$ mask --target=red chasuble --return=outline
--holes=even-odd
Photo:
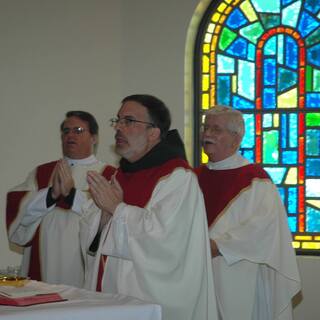
[[[205,202],[209,228],[220,213],[228,206],[231,201],[252,184],[253,180],[258,179],[270,179],[266,171],[261,166],[254,164],[248,164],[248,165],[233,169],[219,170],[210,170],[204,165],[195,169],[196,174],[197,174],[200,186],[204,195]]]
[[[177,158],[168,161],[158,166],[146,169],[142,169],[134,172],[124,172],[119,168],[116,175],[116,178],[123,190],[123,202],[129,205],[138,206],[142,208],[146,206],[153,193],[154,189],[160,180],[171,174],[175,169],[180,168],[191,169],[187,161]],[[102,287],[101,285],[104,269],[107,262],[107,256],[101,254],[99,265],[96,290],[98,291],[102,291]]]
[[[24,246],[27,247],[32,246],[31,251],[29,270],[28,275],[31,279],[42,281],[40,264],[39,233],[40,226],[39,226],[33,237],[33,239],[28,243]],[[24,197],[30,190],[24,191],[12,191],[7,194],[6,219],[7,231],[12,223],[16,218],[19,212],[21,202]],[[51,186],[51,178],[54,169],[56,165],[57,161],[46,163],[39,166],[36,171],[36,181],[38,190]],[[115,170],[112,166],[106,166],[103,173],[106,178],[110,179]],[[63,197],[57,201],[56,206],[60,207],[64,209],[69,210],[71,206],[65,202]]]

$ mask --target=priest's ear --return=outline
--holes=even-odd
[[[152,142],[159,142],[161,139],[161,130],[157,127],[150,127],[148,128],[149,132],[148,131],[149,140]]]

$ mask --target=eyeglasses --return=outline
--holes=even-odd
[[[122,125],[126,127],[130,127],[131,126],[135,123],[140,123],[149,125],[151,127],[156,127],[155,124],[151,123],[152,122],[147,122],[138,120],[128,117],[124,117],[122,118],[112,118],[109,120],[112,127],[114,127],[118,124]]]
[[[70,133],[71,132],[77,135],[79,135],[86,131],[86,129],[82,127],[72,127],[74,128],[65,127],[64,129],[63,127],[61,131],[63,135],[66,135]]]

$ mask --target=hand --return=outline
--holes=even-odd
[[[61,194],[60,184],[58,170],[58,164],[57,164],[54,169],[53,173],[52,186],[51,195],[54,200],[58,199]]]
[[[114,212],[119,203],[121,203],[123,199],[123,193],[120,185],[114,177],[109,181],[100,174],[94,171],[88,171],[87,178],[89,186],[89,190],[93,199],[96,204],[101,210],[109,213],[113,215]]]
[[[60,183],[60,187],[61,193],[64,197],[68,196],[68,195],[73,187],[74,189],[74,181],[72,175],[72,173],[70,167],[65,159],[61,159],[58,163],[58,172]]]
[[[221,255],[221,254],[215,241],[211,239],[210,238],[210,242],[211,252],[212,258],[216,257],[220,255]]]

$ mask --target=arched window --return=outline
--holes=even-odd
[[[320,254],[320,0],[224,0],[212,2],[205,14],[199,28],[195,56],[195,112],[196,116],[195,127],[195,164],[208,162],[206,156],[201,150],[199,139],[199,128],[205,110],[217,104],[229,105],[243,112],[246,125],[246,132],[241,148],[241,153],[252,162],[260,163],[270,175],[277,186],[288,213],[288,223],[293,235],[293,245],[300,254]]]

